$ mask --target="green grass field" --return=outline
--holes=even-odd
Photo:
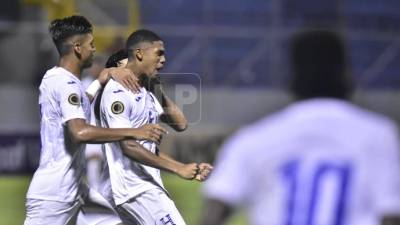
[[[0,225],[22,225],[25,217],[25,212],[24,207],[26,191],[29,185],[30,177],[24,176],[0,176]],[[201,191],[200,193],[201,186],[199,182],[190,181],[186,181],[170,174],[164,174],[163,179],[166,187],[171,194],[177,206],[188,225],[197,225],[201,212],[202,202]],[[231,225],[243,225],[247,224],[243,216],[239,215],[235,215],[228,224]]]

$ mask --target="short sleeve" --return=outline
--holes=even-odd
[[[116,94],[110,91],[105,91],[102,96],[101,105],[102,119],[104,123],[106,123],[109,128],[131,128],[130,115],[132,111],[132,104],[129,96],[127,92],[120,92]]]
[[[83,98],[81,89],[79,84],[75,81],[63,81],[55,90],[58,96],[61,110],[62,122],[65,123],[70,120],[78,118],[82,119],[86,119],[83,107]]]
[[[246,197],[251,189],[251,183],[252,176],[249,172],[249,168],[248,153],[246,153],[250,146],[246,146],[246,140],[242,140],[242,135],[236,135],[226,142],[218,154],[214,168],[209,179],[205,183],[203,189],[204,194],[207,198],[216,199],[233,206],[240,205],[246,201]]]

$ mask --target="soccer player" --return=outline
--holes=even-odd
[[[92,32],[92,25],[83,16],[72,16],[52,21],[49,28],[53,40],[60,56],[59,65],[47,71],[42,80],[40,87],[39,103],[41,116],[41,140],[42,146],[39,166],[33,177],[27,195],[25,225],[50,224],[60,225],[75,224],[77,214],[88,193],[88,189],[83,180],[85,172],[85,162],[84,151],[85,143],[100,143],[132,139],[159,141],[164,130],[159,126],[145,126],[135,129],[107,129],[89,125],[90,114],[89,99],[93,98],[100,87],[105,84],[110,75],[128,86],[135,86],[132,79],[122,79],[116,74],[132,76],[131,72],[125,69],[106,69],[102,71],[99,77],[87,90],[89,97],[82,88],[80,78],[82,70],[90,66],[92,61],[95,50]]]
[[[394,215],[400,215],[400,188],[399,145],[398,132],[394,122],[383,116],[358,107],[348,101],[351,91],[350,78],[347,74],[345,48],[339,36],[333,32],[321,30],[313,30],[296,35],[291,42],[291,62],[293,66],[291,89],[297,100],[286,108],[255,123],[242,129],[225,144],[219,153],[213,173],[203,187],[207,199],[204,209],[201,225],[221,225],[236,207],[243,207],[248,213],[251,224],[258,225],[360,225],[399,224]]]
[[[101,148],[102,144],[87,144],[85,151],[85,156],[87,160],[87,180],[90,187],[96,190],[98,189],[101,182],[101,175],[102,165],[104,161],[103,158],[103,154]],[[114,53],[108,58],[105,64],[101,64],[100,60],[94,61],[94,63],[90,69],[95,73],[98,70],[104,68],[118,68],[116,67],[125,68],[127,61],[127,55],[126,50],[122,49]],[[91,74],[81,80],[85,90],[93,80],[97,78]],[[96,117],[94,114],[94,104],[91,105],[91,116],[90,125],[100,125],[99,121],[96,121]],[[93,102],[97,101],[101,98],[95,98]]]
[[[169,224],[184,225],[184,221],[163,185],[160,174],[160,169],[172,172],[185,179],[205,180],[212,168],[210,164],[204,163],[198,165],[194,163],[184,164],[173,159],[166,154],[158,150],[156,143],[149,141],[133,141],[127,140],[116,143],[105,144],[105,153],[108,164],[112,196],[117,211],[124,224],[139,224],[143,225],[152,224]],[[127,67],[140,79],[141,88],[139,93],[132,93],[118,83],[112,80],[108,82],[104,89],[100,106],[101,114],[101,121],[103,126],[113,128],[124,128],[137,127],[146,124],[154,124],[158,123],[159,118],[177,131],[184,131],[187,126],[187,121],[181,110],[166,95],[162,93],[162,106],[151,92],[146,89],[149,83],[163,67],[166,60],[164,54],[165,50],[163,41],[157,34],[148,30],[138,30],[130,35],[126,43],[126,49],[128,53],[128,62]]]
[[[89,186],[91,190],[89,193],[89,200],[102,203],[95,205],[91,204],[83,205],[77,219],[77,225],[97,224],[95,225],[105,224],[103,225],[122,223],[118,215],[113,209],[111,202],[112,197],[98,194],[104,192],[109,189],[109,184],[101,177],[104,177],[103,173],[104,171],[108,172],[108,168],[104,167],[105,160],[103,156],[101,144],[87,144],[85,149],[87,164],[87,178]],[[110,56],[105,64],[105,68],[121,67],[122,68],[126,66],[127,62],[127,52],[123,49],[114,53]],[[91,124],[100,126],[99,116],[94,114],[94,112],[99,112],[93,108],[99,104],[91,104]],[[101,89],[93,101],[98,102],[101,98]],[[110,209],[112,209],[112,213],[110,213]]]

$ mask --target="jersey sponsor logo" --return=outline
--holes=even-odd
[[[73,105],[78,105],[76,106],[80,105],[80,101],[79,101],[80,99],[76,93],[72,93],[74,94],[70,94],[68,98],[68,102]]]
[[[142,97],[140,96],[136,97],[135,99],[137,102],[141,100]]]
[[[116,101],[112,103],[111,107],[111,111],[115,114],[121,114],[124,110],[124,105],[123,103],[119,101]]]
[[[120,89],[118,90],[112,92],[114,93],[119,93],[124,91]]]

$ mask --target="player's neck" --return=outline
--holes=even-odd
[[[144,75],[142,70],[141,70],[139,66],[138,66],[133,62],[129,62],[126,67],[127,68],[131,70],[137,79],[138,77],[139,81],[143,75]],[[138,83],[141,85],[141,82]]]
[[[77,63],[72,60],[62,57],[59,62],[59,67],[61,67],[65,69],[70,72],[79,79],[81,79],[82,69],[82,67]]]

